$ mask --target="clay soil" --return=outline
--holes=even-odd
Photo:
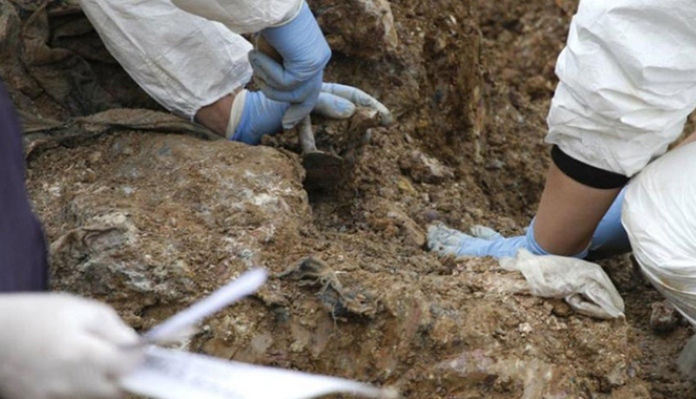
[[[345,42],[327,70],[327,79],[353,85],[379,97],[397,115],[398,124],[386,129],[366,117],[340,123],[317,119],[315,125],[319,147],[343,156],[349,162],[343,180],[333,188],[303,188],[296,138],[290,133],[263,141],[270,148],[226,158],[229,143],[185,137],[187,152],[205,146],[210,159],[238,170],[241,165],[255,171],[270,166],[289,168],[277,178],[289,181],[288,190],[297,190],[295,214],[283,220],[282,235],[264,244],[257,260],[275,274],[271,285],[250,302],[212,321],[189,345],[189,349],[228,358],[341,376],[398,387],[406,398],[690,398],[696,391],[677,371],[673,362],[692,331],[682,323],[669,333],[657,334],[648,327],[652,303],[662,300],[625,256],[601,262],[626,301],[626,320],[599,321],[573,314],[561,301],[538,299],[525,294],[520,276],[500,270],[494,260],[459,260],[437,257],[425,248],[425,230],[435,219],[464,230],[475,223],[493,227],[505,235],[520,234],[533,217],[550,157],[544,143],[545,119],[556,82],[553,68],[578,2],[566,0],[452,2],[446,1],[392,0],[391,7],[400,44],[385,54],[352,54]],[[29,187],[51,243],[79,224],[80,216],[65,216],[66,204],[75,200],[52,195],[51,186],[78,187],[87,179],[92,182],[123,161],[136,170],[141,159],[141,184],[154,190],[166,170],[146,155],[153,148],[178,148],[167,135],[144,139],[141,133],[126,130],[45,146],[29,155]],[[159,110],[106,55],[87,23],[80,41],[56,37],[52,43],[81,53],[111,97],[130,107]],[[191,285],[178,289],[193,297],[219,284],[211,270],[195,265],[224,262],[222,256],[189,231],[186,261],[194,273]],[[183,305],[174,298],[154,300],[144,308],[119,296],[114,304],[136,328],[145,329]],[[162,231],[175,209],[165,203],[147,208],[147,217],[133,219],[140,230]],[[190,170],[179,177],[192,183],[175,201],[194,202],[216,188],[199,182],[209,178]],[[60,288],[109,300],[111,294],[79,288],[62,268],[57,275]],[[251,211],[243,217],[225,212],[228,221],[255,227],[259,222]],[[79,116],[77,111],[46,108],[43,113],[57,119]],[[78,14],[54,12],[53,21],[84,18]],[[122,178],[104,178],[104,186],[125,185]],[[113,107],[108,103],[85,110],[86,114]],[[314,10],[323,10],[330,1],[315,1]],[[241,262],[231,261],[229,270],[244,270]],[[98,51],[78,51],[89,42]],[[23,20],[34,7],[27,2]],[[216,271],[228,277],[231,271]]]

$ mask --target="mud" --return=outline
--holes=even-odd
[[[426,225],[436,219],[462,229],[474,224],[488,225],[506,234],[520,234],[533,215],[549,160],[544,121],[555,84],[553,69],[577,1],[494,2],[394,0],[309,1],[335,51],[326,79],[356,86],[376,96],[396,114],[399,123],[386,129],[363,115],[344,122],[315,119],[318,147],[344,157],[347,167],[343,178],[334,188],[305,189],[296,133],[290,132],[264,141],[265,146],[253,148],[223,141],[207,141],[197,127],[161,123],[160,108],[135,86],[111,59],[73,1],[50,2],[46,10],[32,1],[0,2],[4,38],[0,72],[23,116],[27,131],[30,192],[50,240],[54,288],[99,298],[113,304],[131,325],[144,330],[253,265],[268,267],[274,276],[258,295],[206,321],[186,347],[219,357],[335,375],[398,387],[405,398],[689,398],[696,392],[677,372],[674,361],[691,332],[684,324],[664,316],[667,332],[656,333],[650,326],[653,303],[662,300],[625,257],[603,262],[626,302],[626,320],[599,321],[576,315],[562,302],[531,297],[519,275],[501,270],[493,260],[440,259],[424,250]],[[117,111],[86,119],[82,117],[118,107],[150,109],[149,113]]]

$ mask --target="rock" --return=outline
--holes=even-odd
[[[626,370],[626,365],[620,362],[606,375],[607,392],[626,384],[627,377]]]
[[[425,247],[427,240],[427,236],[424,230],[419,227],[417,223],[405,214],[397,210],[392,210],[386,215],[390,218],[394,220],[399,227],[401,235],[404,237],[404,244],[414,247],[421,248]]]
[[[531,333],[533,330],[532,326],[528,323],[523,323],[518,326],[518,331],[523,335]]]
[[[549,300],[552,301],[552,313],[559,317],[566,317],[570,316],[573,312],[569,305],[565,301],[561,300]]]
[[[442,379],[457,381],[457,383],[465,386],[483,383],[489,384],[499,377],[496,362],[490,357],[485,355],[484,350],[475,350],[470,352],[465,352],[456,358],[444,361],[438,364],[435,368],[438,377]]]
[[[397,186],[403,193],[412,194],[417,194],[417,192],[411,183],[405,178],[401,177],[402,178],[399,178],[397,182]]]
[[[667,333],[673,331],[678,325],[682,317],[676,309],[667,301],[662,301],[660,302],[656,302],[651,305],[652,311],[650,318],[650,328],[657,333]]]
[[[394,18],[389,1],[385,0],[315,0],[310,2],[312,8],[332,50],[343,53],[347,55],[368,58],[382,58],[385,53],[394,52],[398,46],[399,42],[394,23]]]
[[[53,183],[45,188],[54,195],[37,194],[37,207],[50,210],[55,217],[44,215],[51,244],[53,288],[98,298],[114,305],[123,313],[140,314],[146,317],[134,325],[145,327],[157,322],[142,307],[166,308],[190,300],[234,277],[248,268],[262,263],[261,257],[268,243],[279,241],[288,244],[299,239],[298,228],[311,220],[307,196],[301,185],[302,171],[293,159],[267,147],[250,147],[224,141],[208,142],[184,136],[127,134],[109,137],[78,149],[74,153],[44,157],[40,160],[52,164],[53,176],[49,171],[45,177]],[[83,183],[79,167],[72,173],[64,173],[72,163],[71,157],[89,159],[90,167],[100,178],[94,183]],[[108,156],[92,156],[117,148],[130,148],[130,154],[115,150]]]
[[[418,217],[418,221],[423,225],[428,225],[434,222],[439,221],[443,219],[443,215],[435,209],[426,209],[419,213]]]
[[[452,169],[441,164],[438,160],[419,151],[412,151],[411,153],[401,158],[399,164],[400,168],[412,178],[416,182],[438,184],[454,177],[454,173]]]

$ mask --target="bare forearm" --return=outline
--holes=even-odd
[[[556,165],[552,164],[549,171],[536,218],[534,229],[535,238],[540,246],[549,253],[569,256],[578,254],[587,248],[597,226],[619,192],[621,188],[605,189],[599,189],[586,186],[577,182],[563,173]]]

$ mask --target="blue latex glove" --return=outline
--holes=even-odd
[[[506,238],[491,229],[479,226],[474,228],[473,235],[469,235],[442,225],[431,226],[428,231],[428,245],[430,249],[443,255],[468,256],[478,257],[489,256],[498,258],[516,256],[519,249],[523,248],[536,255],[549,255],[549,253],[539,246],[534,237],[534,221],[532,221],[525,235]],[[626,233],[621,223],[621,210],[625,193],[625,188],[616,199],[599,224],[593,236],[590,248],[571,257],[583,259],[589,255],[594,259],[620,254],[630,251],[630,244]]]
[[[241,117],[231,140],[253,145],[259,144],[263,135],[274,135],[282,130],[281,121],[291,104],[279,102],[269,99],[261,92],[247,92]],[[351,117],[356,112],[356,106],[362,106],[376,110],[380,114],[383,125],[393,122],[393,117],[387,108],[365,92],[350,86],[324,82],[313,112],[334,119],[345,119]]]
[[[256,51],[249,52],[249,59],[255,75],[258,79],[258,84],[266,96],[271,99],[292,104],[287,111],[282,120],[282,126],[286,129],[292,128],[311,112],[314,108],[323,83],[323,71],[331,56],[331,51],[308,5],[303,3],[301,10],[293,20],[281,26],[264,29],[260,33],[263,37],[281,56],[283,60],[282,65],[263,53]]]
[[[458,257],[470,256],[475,257],[491,256],[496,258],[509,257],[515,257],[519,249],[523,248],[535,255],[548,255],[549,253],[539,246],[534,237],[533,230],[533,220],[525,235],[506,238],[489,228],[476,227],[475,235],[469,235],[447,227],[442,224],[432,225],[428,230],[428,248],[442,255],[454,255]],[[585,257],[585,252],[576,257]]]
[[[289,104],[275,101],[269,99],[261,92],[247,92],[244,105],[243,112],[234,134],[231,139],[233,141],[239,141],[251,145],[255,145],[259,144],[263,136],[276,134],[282,130],[281,123],[282,118],[290,106]]]

